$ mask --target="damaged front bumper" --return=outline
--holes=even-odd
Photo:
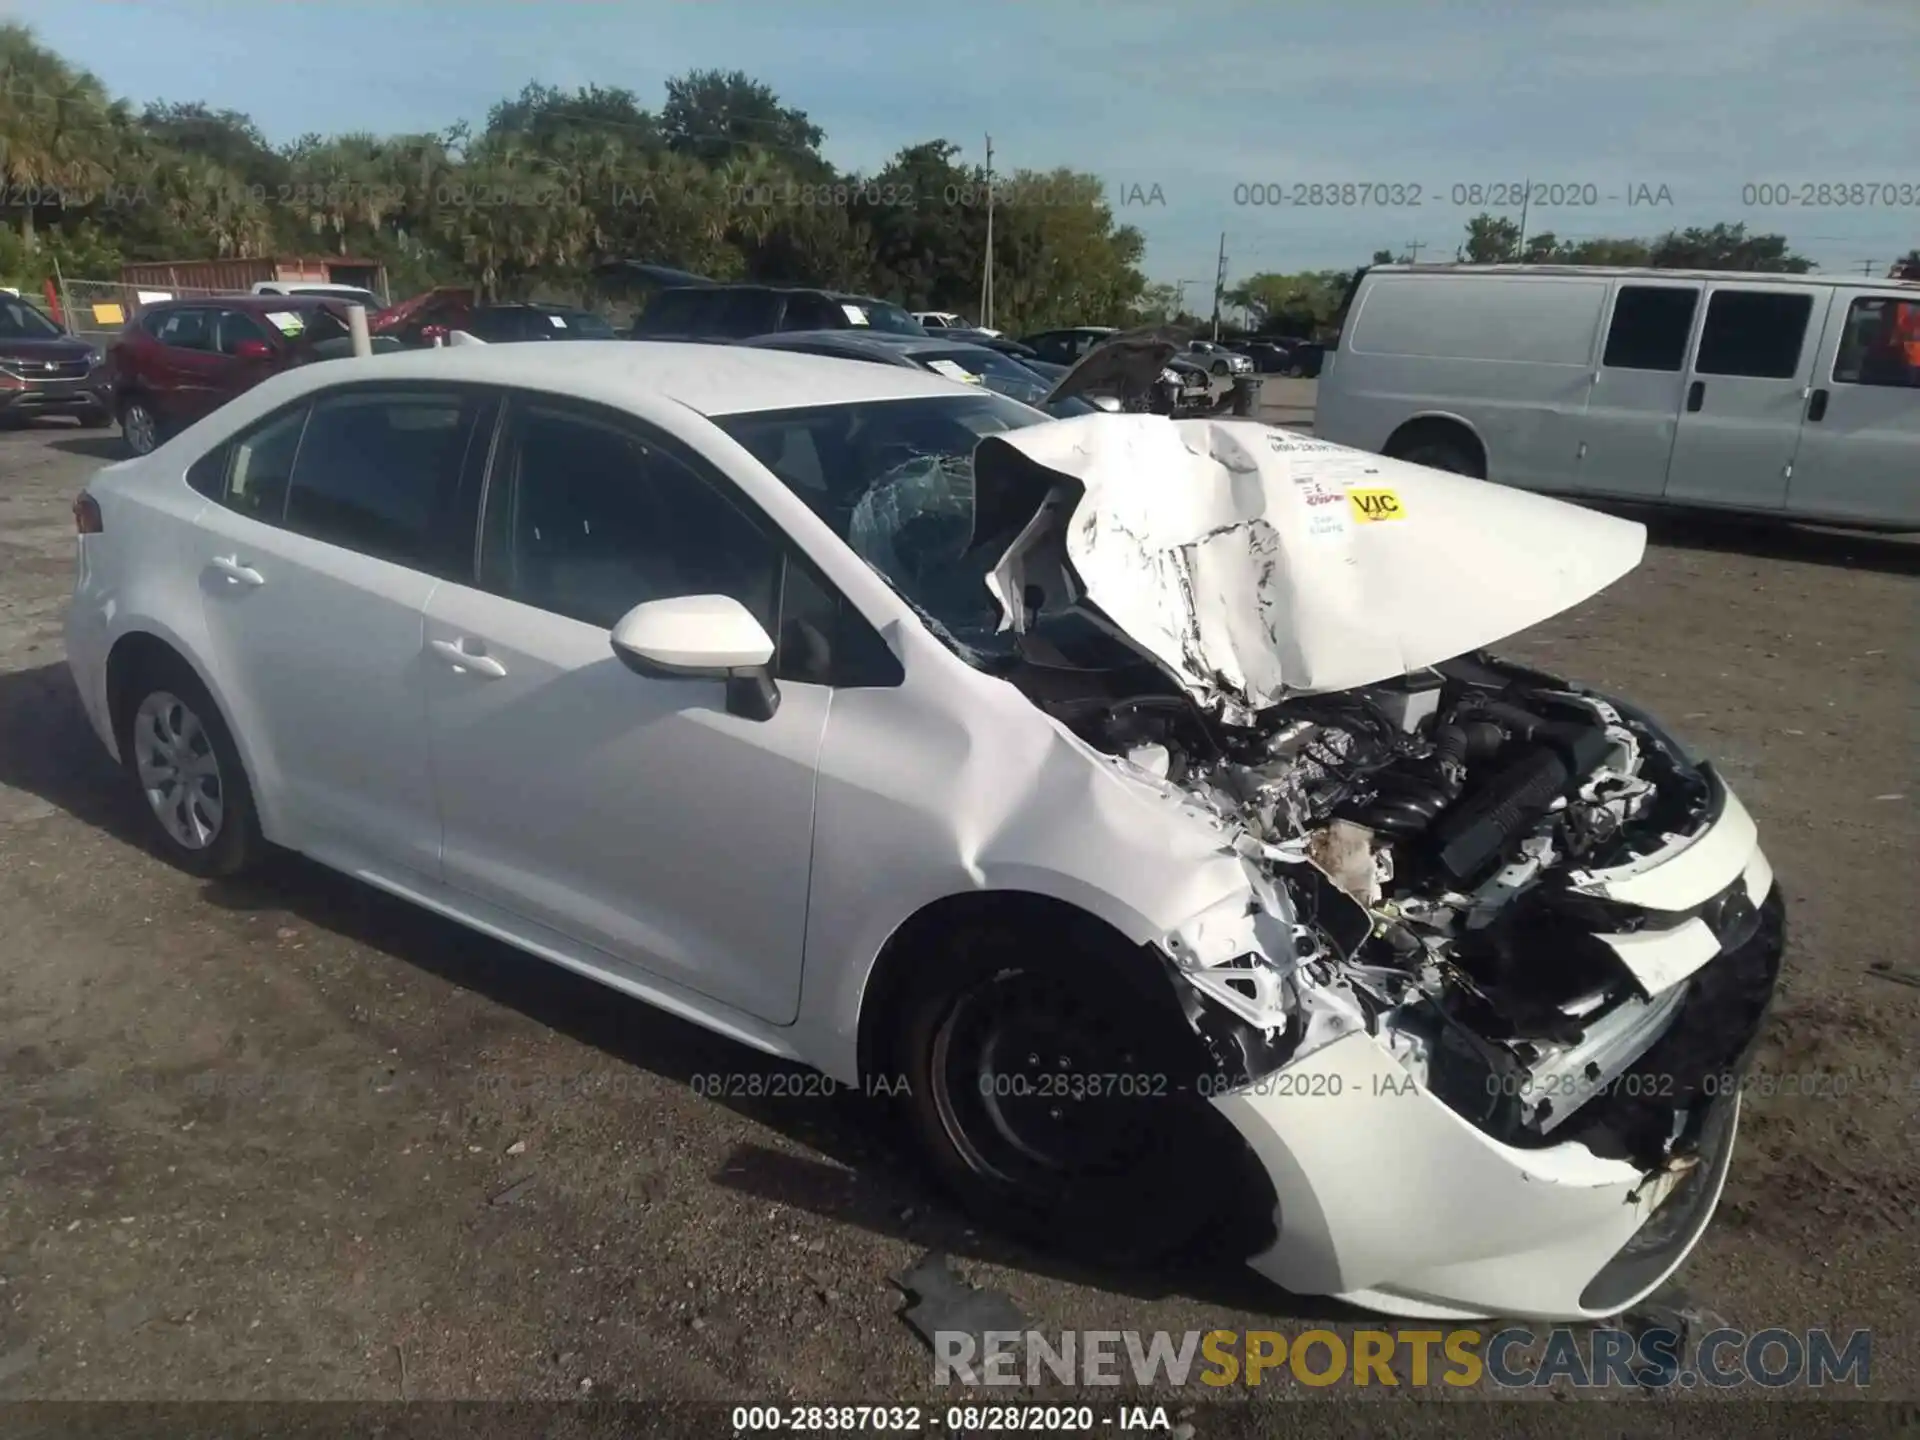
[[[1784,943],[1784,907],[1745,811],[1717,784],[1714,820],[1687,844],[1632,873],[1586,877],[1587,884],[1613,902],[1648,906],[1649,931],[1677,937],[1703,925],[1717,937],[1709,957],[1684,938],[1662,960],[1685,971],[1648,997],[1659,1007],[1660,1031],[1633,1059],[1585,1087],[1571,1113],[1550,1136],[1501,1134],[1463,1114],[1465,1096],[1439,1094],[1413,1075],[1379,1034],[1341,1023],[1314,1045],[1295,1025],[1293,1057],[1262,1073],[1257,1049],[1247,1049],[1246,1081],[1210,1097],[1256,1155],[1275,1193],[1274,1243],[1249,1263],[1280,1286],[1418,1319],[1591,1319],[1616,1314],[1656,1287],[1682,1263],[1710,1221],[1730,1164],[1743,1077],[1772,996]],[[1219,1033],[1251,1028],[1217,1023],[1211,1046],[1220,1055]],[[1745,918],[1727,919],[1745,901]]]

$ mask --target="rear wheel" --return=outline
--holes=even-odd
[[[179,659],[156,659],[145,662],[122,691],[119,740],[123,761],[152,818],[157,844],[164,855],[180,868],[203,877],[235,875],[255,863],[265,851],[248,780],[228,728],[198,677]]]
[[[924,977],[900,1007],[897,1056],[907,1082],[908,1123],[941,1184],[971,1213],[1044,1247],[1123,1264],[1150,1263],[1189,1243],[1244,1186],[1236,1176],[1244,1146],[1232,1128],[1197,1092],[1200,1050],[1159,976],[1138,977],[1133,958],[1047,929],[986,922],[959,930],[920,969]]]
[[[1413,435],[1389,448],[1390,457],[1426,467],[1476,478],[1484,478],[1484,464],[1475,447],[1461,437],[1439,432],[1426,432]]]
[[[125,441],[134,455],[143,456],[152,453],[161,442],[161,429],[159,420],[148,401],[137,396],[122,400],[119,417]]]

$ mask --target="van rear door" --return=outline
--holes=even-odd
[[[1663,494],[1667,500],[1761,511],[1783,510],[1826,307],[1822,287],[1741,281],[1710,281]]]
[[[1834,287],[1788,487],[1786,507],[1790,513],[1823,518],[1920,527],[1920,362],[1909,339],[1920,321],[1920,290],[1862,287]]]

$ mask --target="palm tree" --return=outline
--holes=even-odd
[[[29,253],[37,247],[35,228],[36,191],[53,191],[56,205],[62,192],[98,190],[110,181],[108,136],[126,120],[125,106],[115,105],[96,76],[69,67],[60,57],[38,45],[25,27],[17,24],[0,24],[0,174],[10,195],[26,195],[20,221],[23,246]]]

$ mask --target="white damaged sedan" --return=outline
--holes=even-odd
[[[1103,413],[1057,422],[1004,397],[916,371],[743,348],[591,342],[405,353],[279,375],[142,458],[102,470],[75,503],[80,559],[68,630],[69,660],[92,723],[152,812],[156,845],[194,874],[232,873],[282,845],[758,1048],[893,1098],[939,1179],[969,1208],[1045,1244],[1140,1260],[1254,1214],[1251,1265],[1283,1286],[1413,1317],[1600,1317],[1630,1306],[1680,1264],[1710,1219],[1732,1155],[1740,1078],[1775,985],[1783,908],[1749,816],[1713,769],[1629,703],[1488,655],[1483,648],[1591,596],[1639,562],[1642,527],[1551,500],[1320,443],[1253,422]]]

